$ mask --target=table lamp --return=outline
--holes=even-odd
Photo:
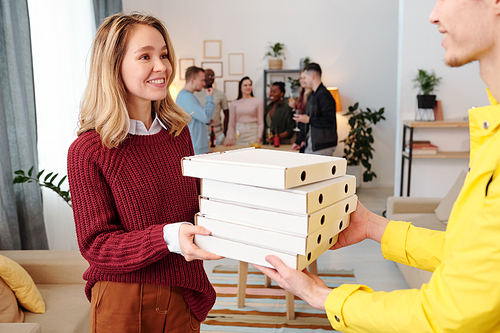
[[[337,112],[342,111],[342,106],[340,97],[338,87],[329,87],[326,89],[330,92],[334,99],[336,103],[336,110]]]

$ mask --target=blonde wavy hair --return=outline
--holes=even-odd
[[[90,130],[94,130],[100,135],[102,143],[109,148],[116,148],[127,138],[130,125],[129,117],[126,106],[126,100],[127,92],[122,79],[120,69],[126,49],[129,35],[136,25],[141,24],[151,26],[161,33],[165,41],[168,51],[168,59],[172,67],[172,73],[167,79],[167,96],[162,100],[151,102],[152,110],[158,115],[159,119],[169,130],[170,134],[178,136],[190,120],[190,116],[174,102],[168,88],[174,79],[176,71],[176,63],[174,51],[170,38],[162,22],[152,16],[135,13],[128,15],[119,13],[106,18],[99,28],[94,39],[91,56],[90,68],[88,81],[81,104],[78,135]]]

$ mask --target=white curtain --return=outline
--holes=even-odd
[[[66,175],[67,171],[66,161],[68,148],[76,138],[76,132],[80,100],[86,84],[92,39],[95,33],[95,22],[92,4],[92,0],[28,0],[28,4],[31,29],[38,136],[39,169]],[[50,250],[78,250],[72,211],[63,200],[50,190],[43,189],[43,209]],[[67,180],[62,187],[67,189],[68,185]]]

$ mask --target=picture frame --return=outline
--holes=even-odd
[[[224,92],[228,101],[230,102],[236,100],[238,95],[238,91],[239,81],[237,80],[224,80]]]
[[[194,60],[194,58],[180,58],[179,61],[179,76],[180,80],[185,80],[185,75],[187,68],[188,68],[195,65]]]
[[[207,59],[221,59],[222,57],[222,41],[220,40],[205,40],[204,43],[204,58]]]
[[[208,69],[212,69],[214,71],[216,79],[217,78],[222,78],[223,76],[223,63],[221,62],[216,62],[211,61],[207,62],[202,62],[201,64],[201,68],[205,69],[204,70]]]
[[[229,53],[228,56],[228,69],[229,75],[244,75],[244,53]]]

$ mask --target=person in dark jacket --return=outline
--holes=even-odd
[[[321,68],[317,63],[311,63],[305,67],[306,76],[305,77],[305,86],[312,89],[307,99],[306,110],[305,114],[295,114],[293,120],[306,124],[301,130],[297,136],[296,140],[292,147],[293,151],[305,146],[304,153],[332,156],[338,141],[336,115],[336,106],[335,101],[330,93],[322,83],[321,78],[322,73]]]
[[[274,82],[271,87],[269,94],[271,101],[271,103],[266,107],[264,115],[264,133],[263,137],[268,142],[272,142],[274,138],[267,137],[267,129],[270,129],[270,131],[273,135],[277,135],[280,139],[280,144],[290,144],[294,133],[295,122],[292,120],[293,112],[290,106],[284,101],[285,87],[284,82]]]

